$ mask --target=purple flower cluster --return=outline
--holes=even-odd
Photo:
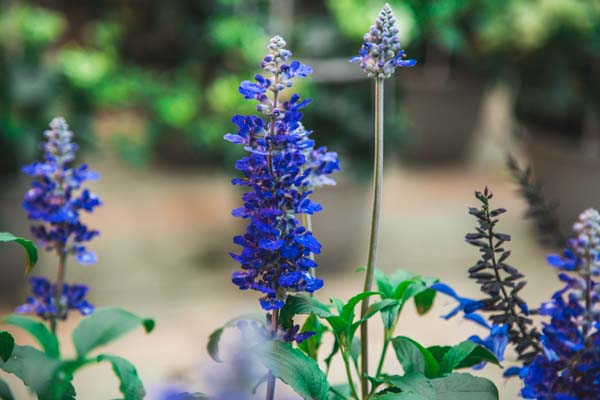
[[[16,309],[17,313],[28,314],[35,314],[46,320],[52,318],[65,319],[69,310],[77,310],[84,316],[93,313],[95,307],[85,299],[88,291],[88,287],[84,285],[73,284],[73,285],[64,284],[59,305],[56,301],[56,284],[52,284],[44,277],[33,277],[29,280],[31,287],[31,296],[28,297],[26,303],[20,306]]]
[[[407,59],[404,51],[401,47],[398,35],[399,30],[396,25],[396,19],[390,6],[386,3],[376,20],[375,24],[371,26],[369,32],[365,33],[362,45],[358,56],[351,59],[352,62],[360,62],[361,67],[368,77],[381,79],[388,78],[392,75],[397,67],[411,67],[416,65],[416,61],[412,59]]]
[[[232,183],[250,189],[242,196],[243,206],[232,211],[233,216],[250,220],[245,233],[234,238],[234,242],[243,248],[240,254],[230,254],[242,266],[242,271],[233,272],[232,282],[243,290],[252,289],[265,294],[259,301],[264,310],[276,310],[283,306],[287,292],[313,292],[322,287],[324,281],[312,277],[309,270],[318,266],[310,257],[311,253],[319,254],[321,246],[315,237],[297,219],[298,214],[313,214],[321,210],[321,206],[310,199],[313,187],[333,183],[327,176],[339,168],[336,154],[327,151],[324,147],[316,149],[308,131],[301,124],[302,114],[301,109],[310,103],[309,99],[302,100],[296,93],[285,100],[282,95],[284,90],[293,86],[293,79],[306,77],[312,72],[311,68],[297,61],[288,61],[292,54],[284,48],[286,42],[280,37],[275,35],[270,41],[267,54],[261,64],[267,76],[255,75],[255,82],[243,81],[238,90],[246,99],[258,101],[257,110],[265,117],[254,115],[248,116],[236,115],[231,120],[237,127],[237,133],[225,135],[225,139],[236,144],[242,144],[249,155],[236,162],[236,169],[242,172],[242,177],[233,179]]]
[[[78,262],[82,264],[93,264],[96,260],[96,255],[85,247],[84,243],[89,241],[100,233],[90,229],[79,219],[81,211],[92,212],[95,207],[101,205],[99,198],[89,190],[81,187],[85,181],[98,179],[98,174],[89,170],[86,164],[75,167],[70,166],[75,157],[77,146],[72,140],[73,133],[69,129],[64,119],[59,117],[52,120],[49,129],[44,134],[48,141],[43,144],[44,154],[44,160],[23,167],[23,172],[36,178],[24,197],[23,206],[28,214],[29,219],[42,223],[32,226],[31,230],[39,246],[49,251],[55,251],[59,254],[74,254]]]
[[[599,275],[600,231],[600,215],[596,210],[590,209],[580,215],[579,220],[574,226],[575,235],[568,243],[568,247],[563,256],[552,255],[547,258],[551,265],[563,271],[559,275],[560,280],[565,283],[564,288],[556,292],[550,301],[543,303],[538,312],[550,320],[543,324],[541,340],[543,352],[537,355],[532,363],[521,368],[514,368],[509,373],[518,374],[525,384],[521,393],[524,398],[535,399],[584,400],[597,398],[600,385],[600,311],[598,307],[600,303],[600,285],[592,278]]]

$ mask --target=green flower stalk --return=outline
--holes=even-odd
[[[375,23],[364,36],[364,41],[358,56],[353,58],[350,62],[360,62],[361,67],[368,77],[375,79],[375,121],[374,128],[375,134],[373,203],[368,261],[364,285],[364,291],[370,291],[373,285],[377,256],[380,217],[381,209],[384,152],[384,80],[392,75],[396,67],[412,67],[417,63],[413,60],[407,59],[405,53],[401,48],[395,18],[391,8],[387,2],[382,9]],[[366,320],[361,326],[361,388],[362,396],[365,400],[369,395],[368,379],[368,325]],[[369,305],[368,297],[361,302],[361,318],[366,316]]]

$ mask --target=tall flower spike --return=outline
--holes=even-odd
[[[408,59],[404,51],[401,47],[398,35],[399,31],[396,24],[396,19],[389,4],[386,3],[380,12],[376,20],[375,24],[371,26],[369,32],[365,33],[362,47],[359,51],[359,55],[351,59],[351,62],[360,62],[361,67],[368,77],[373,78],[389,78],[394,72],[397,67],[411,67],[415,65],[416,61],[412,59]]]
[[[30,219],[39,222],[31,227],[31,231],[39,246],[57,255],[59,260],[56,283],[52,284],[44,277],[35,277],[30,280],[32,292],[26,303],[16,310],[20,313],[33,313],[50,321],[52,332],[56,330],[57,320],[66,318],[69,310],[76,309],[86,316],[95,309],[85,299],[88,289],[85,285],[69,285],[65,283],[67,257],[73,255],[80,264],[94,264],[97,256],[86,248],[85,243],[93,239],[100,232],[88,228],[80,219],[81,212],[91,212],[102,203],[98,197],[83,185],[86,181],[98,179],[98,174],[89,170],[85,163],[75,168],[70,165],[74,160],[78,145],[72,142],[73,135],[64,119],[58,116],[51,121],[49,130],[43,132],[47,140],[42,146],[44,153],[44,159],[23,167],[23,172],[36,179],[25,195],[23,205]]]
[[[32,226],[31,231],[40,246],[48,251],[74,255],[80,264],[93,264],[96,260],[95,254],[87,249],[84,244],[99,234],[98,230],[90,230],[80,219],[81,211],[91,212],[102,203],[97,196],[86,188],[81,188],[85,181],[98,179],[99,175],[95,172],[89,171],[86,163],[74,168],[70,166],[75,157],[77,146],[72,140],[73,134],[63,118],[57,117],[50,122],[50,129],[44,132],[47,142],[43,144],[44,160],[23,167],[23,172],[35,178],[31,188],[27,191],[22,204],[30,219],[41,223]]]
[[[575,235],[568,243],[568,247],[563,256],[549,256],[548,260],[551,265],[563,271],[559,275],[560,280],[565,282],[565,287],[555,293],[550,301],[543,303],[538,313],[551,319],[543,324],[541,340],[544,350],[529,364],[520,369],[514,369],[512,373],[518,373],[524,384],[521,394],[524,398],[537,399],[572,399],[591,400],[597,397],[600,374],[600,285],[592,278],[599,275],[600,231],[600,214],[592,208],[582,213],[573,228]]]
[[[259,302],[264,310],[277,310],[283,306],[288,292],[313,292],[322,287],[323,281],[310,275],[310,270],[318,266],[310,255],[319,253],[321,245],[312,234],[296,217],[302,214],[312,214],[321,210],[321,206],[310,199],[312,188],[323,182],[325,176],[339,168],[335,153],[329,153],[323,148],[314,150],[314,140],[310,139],[311,131],[307,131],[301,124],[302,114],[300,110],[311,102],[307,99],[301,100],[299,95],[294,94],[284,101],[281,95],[284,90],[293,86],[294,79],[306,77],[312,72],[311,68],[297,61],[289,61],[292,53],[285,48],[285,41],[278,35],[269,41],[268,52],[261,65],[267,76],[255,75],[255,82],[245,81],[240,84],[239,91],[246,99],[257,100],[257,111],[265,115],[266,119],[256,115],[246,116],[236,115],[231,119],[237,127],[237,133],[225,135],[225,139],[236,144],[242,144],[249,155],[236,162],[236,168],[244,174],[242,178],[233,179],[232,183],[250,189],[242,197],[244,204],[231,212],[234,216],[250,220],[245,233],[234,238],[234,243],[242,247],[241,253],[231,255],[241,266],[242,270],[233,273],[231,281],[242,290],[251,289],[264,293]]]

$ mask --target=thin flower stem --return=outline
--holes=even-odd
[[[266,400],[274,400],[276,378],[273,374],[271,370],[268,371]],[[277,332],[278,322],[278,310],[273,310],[272,314],[271,323],[271,331],[273,336],[275,336]]]
[[[57,274],[56,283],[56,290],[55,299],[56,311],[54,315],[50,318],[50,325],[52,333],[56,334],[57,326],[57,321],[58,317],[63,311],[61,305],[61,301],[66,272],[66,255],[62,246],[59,250],[59,258]]]
[[[371,232],[367,268],[364,285],[364,291],[370,291],[372,289],[377,252],[382,192],[383,168],[383,125],[384,81],[382,77],[375,80],[375,140],[373,210],[371,224]],[[368,381],[368,321],[361,323],[361,388],[363,399],[367,398],[369,392]],[[361,308],[361,318],[365,318],[369,305],[369,298],[367,297],[362,301]]]

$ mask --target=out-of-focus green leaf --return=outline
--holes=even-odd
[[[59,345],[58,338],[47,327],[44,323],[21,315],[11,315],[4,318],[4,322],[10,325],[23,329],[34,337],[42,347],[46,355],[49,357],[57,359],[60,357]]]
[[[21,245],[24,249],[26,253],[26,273],[29,273],[35,266],[37,262],[38,258],[37,248],[35,246],[32,241],[19,237],[15,236],[8,232],[0,232],[0,242],[15,242]]]
[[[90,352],[98,347],[106,344],[119,338],[129,332],[141,326],[143,326],[147,333],[151,332],[154,328],[155,324],[152,319],[144,319],[139,317],[134,314],[119,308],[107,308],[97,310],[91,315],[83,319],[73,331],[73,341],[79,358],[83,358]]]

